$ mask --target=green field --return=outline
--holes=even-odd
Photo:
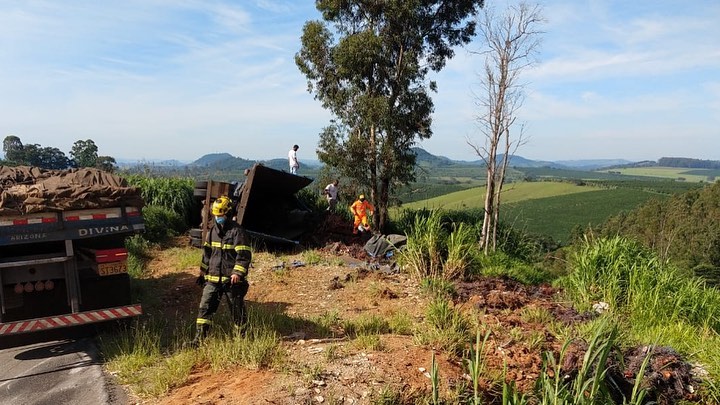
[[[579,225],[584,228],[590,225],[595,226],[601,224],[610,217],[624,211],[630,211],[651,198],[667,198],[670,194],[687,191],[691,185],[680,187],[669,187],[676,182],[656,181],[604,181],[598,182],[600,186],[590,185],[579,185],[567,182],[544,181],[546,182],[525,182],[508,184],[503,191],[501,213],[503,220],[518,229],[522,229],[533,234],[546,235],[563,244],[567,243],[573,228]],[[402,208],[417,209],[425,208],[430,209],[460,210],[482,208],[484,204],[484,187],[476,187],[420,201],[404,204]]]
[[[579,186],[574,184],[561,182],[522,182],[520,183],[511,183],[506,185],[503,190],[502,199],[503,203],[510,203],[530,199],[541,199],[553,196],[565,195],[595,191],[599,188],[588,186]],[[422,208],[464,209],[471,208],[480,208],[484,207],[485,187],[475,187],[465,190],[459,191],[420,201],[404,204],[403,208],[417,209]]]
[[[714,182],[716,177],[720,175],[720,171],[709,169],[695,169],[668,167],[639,167],[637,168],[631,168],[613,169],[610,171],[621,172],[623,175],[638,176],[658,177],[678,180],[679,179],[684,179],[684,181],[693,182],[709,181]]]
[[[633,209],[651,198],[667,198],[667,196],[635,189],[610,189],[600,190],[596,189],[590,192],[561,195],[538,199],[528,199],[504,205],[501,210],[501,215],[504,221],[511,224],[517,229],[522,229],[530,233],[551,236],[554,240],[564,244],[568,243],[572,229],[578,225],[585,228],[589,225],[595,226],[603,223],[610,217],[624,211],[628,211]]]

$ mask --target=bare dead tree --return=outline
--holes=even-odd
[[[541,32],[539,28],[544,21],[540,6],[521,3],[508,7],[502,15],[496,15],[491,7],[486,7],[478,22],[479,35],[486,45],[486,49],[474,53],[484,56],[484,71],[479,73],[481,90],[475,97],[478,110],[476,121],[486,141],[482,147],[468,138],[467,143],[484,162],[487,173],[487,184],[484,205],[484,215],[480,245],[486,254],[497,248],[497,230],[500,214],[501,195],[510,158],[524,142],[524,126],[520,126],[519,131],[511,136],[511,129],[515,124],[517,113],[523,102],[525,84],[520,81],[521,73],[536,62],[535,56],[539,49]]]

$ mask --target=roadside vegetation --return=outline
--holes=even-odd
[[[334,310],[305,315],[291,314],[284,307],[251,302],[249,334],[236,334],[225,310],[218,313],[218,326],[199,351],[184,347],[191,336],[195,309],[169,308],[161,291],[174,285],[191,285],[200,250],[170,244],[186,225],[175,210],[190,203],[158,198],[146,215],[147,229],[167,229],[178,218],[178,231],[165,234],[151,232],[128,239],[129,271],[135,280],[134,291],[148,315],[130,322],[123,331],[100,337],[100,347],[109,369],[140,398],[158,398],[187,384],[194,372],[223,373],[233,369],[264,370],[299,379],[311,385],[326,374],[326,368],[359,352],[388,352],[392,336],[411,338],[410,344],[427,351],[428,386],[426,391],[410,392],[389,384],[372,392],[370,403],[502,404],[623,404],[676,403],[682,399],[710,403],[720,398],[716,382],[720,372],[719,292],[708,283],[718,268],[712,245],[718,227],[714,205],[720,185],[713,185],[681,194],[658,183],[665,193],[641,181],[629,187],[611,183],[588,192],[563,193],[574,188],[589,188],[568,183],[542,182],[509,190],[522,196],[507,206],[508,215],[516,215],[514,222],[506,220],[500,224],[497,253],[484,255],[477,243],[483,209],[402,209],[393,214],[392,231],[408,235],[407,245],[395,259],[425,302],[416,315],[403,311],[352,314]],[[558,320],[557,311],[534,305],[496,311],[466,304],[467,285],[485,280],[508,280],[519,288],[555,288],[557,305],[565,305],[583,316],[570,323]],[[343,262],[324,252],[309,249],[294,253],[256,251],[255,260],[265,268],[298,260],[311,267],[344,266]],[[301,331],[308,338],[330,341],[321,363],[308,363],[290,352],[288,338]],[[535,354],[538,371],[531,384],[518,377],[518,365],[498,358],[498,350],[510,341],[513,349]],[[519,226],[520,213],[568,228],[574,226],[572,239],[548,238],[552,231],[528,232],[529,226]],[[364,290],[368,300],[386,300],[387,287],[363,279],[362,273],[349,273],[343,283]],[[450,366],[439,358],[444,355],[462,364],[469,379],[458,385],[443,378]],[[268,282],[289,283],[299,270],[284,268],[273,271]],[[669,375],[687,378],[676,382],[691,391],[673,391],[659,383]],[[176,183],[136,179],[140,188],[179,187]],[[505,324],[502,317],[519,317],[526,325],[542,325],[542,330]],[[322,199],[310,191],[302,198],[317,210],[323,207]],[[530,187],[550,186],[534,198]],[[160,258],[163,265],[160,277],[152,263]],[[181,188],[193,186],[190,180],[177,180]],[[683,375],[675,366],[687,367]]]

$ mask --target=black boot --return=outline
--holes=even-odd
[[[198,324],[196,328],[196,333],[194,338],[189,345],[193,348],[197,348],[207,336],[209,332],[210,326],[209,324]]]

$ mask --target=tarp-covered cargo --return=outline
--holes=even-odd
[[[0,166],[0,216],[22,215],[40,212],[119,207],[120,206],[133,206],[139,208],[143,206],[140,190],[136,187],[130,187],[124,178],[97,169],[89,168],[62,170],[50,170],[24,166],[14,167]]]

